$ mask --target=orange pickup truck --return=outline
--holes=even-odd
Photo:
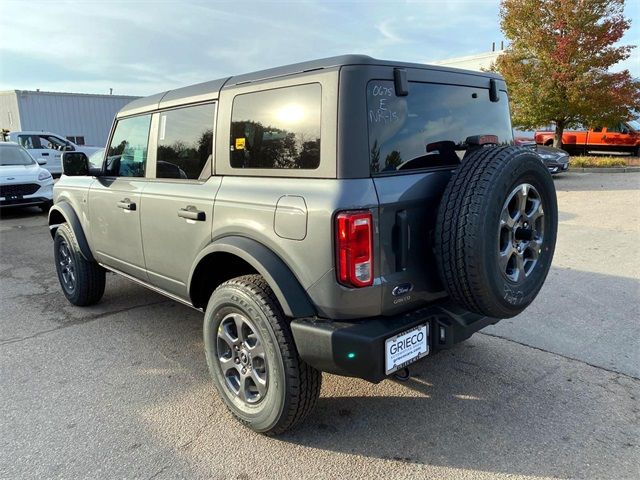
[[[587,130],[569,131],[565,131],[562,137],[563,149],[572,154],[583,154],[590,151],[630,152],[636,156],[640,155],[640,122],[634,120],[627,122],[623,122],[612,127],[600,127]],[[554,130],[536,131],[534,137],[537,144],[549,146],[553,144],[554,134]]]

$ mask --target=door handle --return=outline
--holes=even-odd
[[[395,241],[396,267],[396,271],[405,271],[407,267],[410,243],[410,232],[408,220],[408,215],[406,210],[396,212],[396,218],[395,231],[396,235]]]
[[[49,156],[49,153],[43,152],[42,154],[41,152],[41,156]]]
[[[135,211],[136,209],[136,205],[135,203],[130,201],[130,199],[126,198],[117,203],[118,208],[125,209],[123,210]]]
[[[204,211],[197,210],[195,206],[188,206],[185,208],[180,208],[177,213],[179,217],[185,218],[190,220],[201,221],[206,221],[206,215]]]

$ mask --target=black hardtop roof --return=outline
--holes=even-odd
[[[426,69],[457,73],[464,73],[501,79],[500,75],[494,72],[484,72],[472,71],[436,65],[432,65],[376,59],[366,55],[348,54],[287,65],[234,76],[223,78],[163,92],[135,100],[126,105],[118,114],[119,117],[175,106],[181,104],[210,100],[218,98],[221,88],[244,84],[317,70],[339,68],[345,66],[359,65],[368,66],[389,66],[401,68]]]

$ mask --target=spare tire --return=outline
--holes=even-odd
[[[438,212],[436,228],[435,250],[440,278],[450,297],[470,311],[496,318],[508,318],[519,314],[534,300],[546,279],[554,253],[557,231],[557,200],[553,180],[540,158],[534,151],[521,147],[501,146],[481,149],[467,153],[461,165],[453,174],[444,192]]]

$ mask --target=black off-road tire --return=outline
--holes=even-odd
[[[289,325],[273,292],[261,275],[247,275],[232,279],[220,285],[211,296],[204,316],[204,342],[207,361],[214,383],[223,401],[234,416],[243,424],[257,432],[269,435],[277,435],[293,427],[304,419],[314,408],[319,397],[321,385],[321,373],[301,360],[297,352]],[[217,338],[223,330],[223,321],[237,314],[244,318],[260,339],[268,368],[266,393],[254,404],[249,403],[230,388],[224,375],[220,358],[228,347]]]
[[[62,224],[57,228],[54,240],[54,256],[57,275],[64,294],[71,303],[77,306],[88,306],[97,303],[104,294],[106,277],[104,269],[96,262],[85,259],[81,253],[75,236],[72,229],[66,224]],[[69,266],[73,272],[73,282],[69,281]]]
[[[444,192],[438,212],[435,236],[435,252],[441,280],[450,297],[470,311],[496,318],[508,318],[519,314],[534,300],[546,279],[554,253],[557,231],[557,200],[553,180],[537,154],[524,147],[504,147],[483,148],[469,154],[454,173]],[[500,252],[504,239],[501,220],[507,199],[522,185],[532,186],[541,201],[544,214],[538,221],[544,233],[540,238],[541,244],[536,262],[531,264],[529,273],[518,277],[518,281],[513,281],[500,265]],[[507,229],[507,238],[511,231]]]

